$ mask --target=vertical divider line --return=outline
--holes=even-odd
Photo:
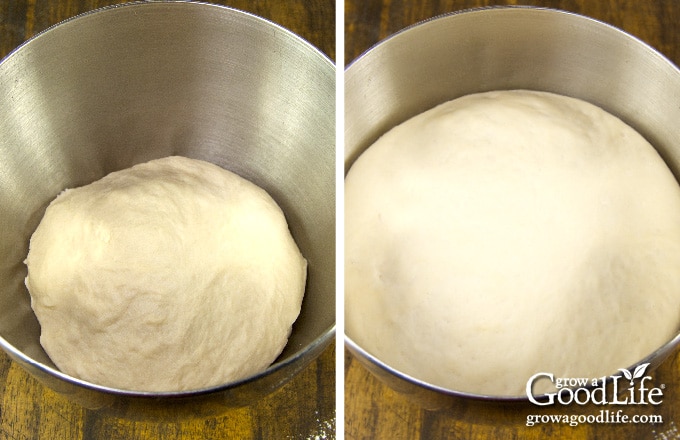
[[[344,374],[344,71],[345,67],[344,52],[344,0],[336,0],[336,132],[336,282],[336,401],[336,439],[340,440],[344,439],[344,403],[345,399]]]

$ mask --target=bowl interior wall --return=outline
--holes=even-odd
[[[95,12],[66,22],[43,33],[6,58],[0,66],[0,254],[0,336],[9,344],[37,362],[52,365],[39,344],[39,325],[30,307],[30,299],[23,282],[26,272],[23,261],[28,250],[28,242],[48,203],[63,189],[82,185],[134,164],[169,155],[180,155],[210,161],[244,176],[267,190],[282,207],[295,239],[309,263],[308,283],[302,311],[281,359],[291,357],[329,331],[335,322],[335,164],[335,72],[331,62],[290,32],[254,16],[221,7],[184,3],[147,3]]]
[[[407,29],[389,38],[370,50],[349,66],[346,72],[345,125],[345,165],[347,170],[359,154],[393,126],[440,103],[468,94],[493,90],[529,89],[553,92],[586,100],[616,115],[642,133],[660,152],[676,174],[680,163],[680,133],[675,128],[680,116],[680,73],[668,60],[633,37],[605,24],[574,14],[549,9],[516,7],[483,9],[448,15]]]
[[[403,30],[372,48],[351,64],[345,72],[345,128],[344,165],[346,173],[356,158],[383,134],[396,125],[443,102],[468,94],[496,90],[525,89],[551,92],[582,99],[599,106],[620,118],[641,133],[658,150],[678,180],[680,176],[680,70],[662,55],[635,38],[606,24],[576,14],[541,8],[504,7],[472,10],[439,17]],[[383,378],[390,375],[390,384],[396,379],[416,393],[424,393],[421,385],[378,361],[352,340],[352,335],[347,333],[348,347]],[[641,361],[655,365],[680,343],[680,334]],[[439,406],[440,391],[432,391],[430,395],[431,403]],[[459,399],[463,394],[451,390],[450,397]]]

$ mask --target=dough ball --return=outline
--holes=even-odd
[[[677,334],[680,317],[680,187],[654,148],[640,135],[617,118],[586,102],[552,94],[519,90],[483,93],[459,98],[422,113],[389,131],[358,158],[346,176],[345,200],[346,333],[361,346],[387,364],[414,377],[442,387],[481,395],[522,396],[529,377],[538,372],[552,373],[557,377],[603,377],[640,360]]]
[[[265,191],[235,174],[207,162],[180,157],[167,157],[115,172],[91,184],[62,192],[49,206],[31,241],[26,263],[29,272],[26,280],[34,309],[41,326],[41,345],[61,371],[90,382],[119,389],[145,391],[183,391],[213,386],[241,379],[263,370],[273,362],[285,346],[293,323],[299,314],[306,280],[306,263],[290,233],[282,211]]]

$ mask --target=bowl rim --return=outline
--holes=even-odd
[[[349,351],[382,370],[407,383],[435,393],[455,398],[489,402],[516,403],[526,403],[530,401],[526,394],[518,396],[485,394],[462,391],[435,385],[403,372],[396,368],[390,366],[362,347],[345,333],[344,338],[345,344]],[[608,383],[624,375],[622,369],[632,373],[639,365],[658,363],[654,367],[658,367],[666,358],[680,347],[680,329],[675,336],[648,355],[631,365],[606,376],[604,381]],[[537,401],[547,401],[551,393],[544,393],[531,396]],[[583,388],[593,389],[592,383]],[[593,379],[598,379],[598,384],[601,376]]]
[[[319,355],[331,342],[336,332],[336,320],[334,319],[313,341],[297,349],[285,359],[277,359],[265,369],[259,372],[238,380],[206,387],[181,391],[166,391],[158,392],[120,389],[101,385],[72,376],[62,372],[58,369],[34,359],[10,343],[0,334],[0,348],[14,360],[31,367],[46,375],[87,390],[123,397],[152,399],[165,398],[184,398],[208,395],[235,389],[252,382],[254,382],[299,363],[300,370]],[[135,0],[127,2],[105,6],[86,11],[60,21],[35,34],[7,53],[0,61],[0,68],[24,48],[67,24],[121,9],[162,7],[204,9],[208,8],[248,19],[282,33],[290,40],[302,45],[309,54],[319,58],[326,66],[336,70],[335,64],[331,58],[310,42],[294,32],[271,20],[247,11],[224,5],[192,0]],[[278,381],[280,385],[293,378],[295,374]]]
[[[347,71],[355,64],[364,59],[367,55],[394,38],[401,38],[401,35],[405,33],[434,21],[445,19],[455,16],[462,15],[468,15],[482,13],[487,13],[487,11],[532,11],[540,13],[555,14],[570,16],[574,18],[589,21],[621,34],[626,37],[633,40],[637,44],[641,44],[677,69],[679,68],[665,55],[655,48],[648,44],[640,38],[624,30],[604,21],[594,18],[590,16],[562,9],[544,6],[520,4],[514,4],[510,5],[493,5],[465,8],[453,11],[443,13],[418,21],[403,28],[374,43],[345,65],[345,71]]]
[[[184,398],[202,396],[235,389],[252,382],[255,382],[271,374],[303,361],[307,354],[322,350],[329,345],[335,333],[335,324],[333,324],[311,343],[296,352],[288,358],[274,362],[264,370],[239,380],[206,387],[181,391],[147,391],[129,390],[101,385],[66,374],[55,368],[37,361],[22,352],[0,336],[0,347],[9,355],[49,376],[54,377],[73,385],[92,391],[101,392],[111,395],[126,397],[155,399],[160,398]]]
[[[399,40],[406,33],[436,21],[454,19],[458,16],[477,14],[500,13],[535,13],[565,16],[572,20],[582,20],[625,38],[661,60],[680,75],[680,68],[672,60],[640,38],[604,21],[586,15],[551,7],[531,5],[490,5],[457,10],[436,15],[409,25],[376,42],[346,65],[345,70],[346,75],[355,65],[363,63],[374,52],[387,43],[396,44],[391,40]],[[413,386],[441,395],[474,401],[502,403],[526,403],[530,400],[526,394],[518,396],[482,394],[457,390],[435,385],[405,373],[387,364],[369,352],[347,334],[343,327],[344,344],[354,356],[369,363],[392,376]],[[605,381],[609,382],[623,375],[622,369],[632,373],[639,365],[650,363],[656,367],[680,347],[680,326],[674,336],[638,361],[626,368],[622,368],[606,377]],[[364,149],[352,156],[348,162],[347,145],[345,145],[345,156],[344,175],[348,172],[356,159],[367,150]],[[551,392],[532,396],[538,401],[546,401]],[[347,83],[347,75],[343,78]]]
[[[144,7],[146,8],[173,5],[170,7],[208,8],[212,8],[244,16],[256,22],[260,22],[276,29],[282,32],[292,39],[302,43],[335,68],[335,62],[326,54],[308,40],[270,19],[230,6],[208,2],[204,0],[131,0],[121,3],[108,5],[82,12],[51,25],[30,37],[8,52],[4,57],[0,59],[0,66],[8,59],[25,46],[42,37],[49,32],[58,27],[62,27],[66,24],[92,15],[104,13],[112,10],[123,9],[138,7]]]

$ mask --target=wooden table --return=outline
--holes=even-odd
[[[556,423],[526,427],[526,418],[537,407],[526,406],[474,411],[462,406],[449,411],[431,412],[424,410],[385,386],[371,375],[350,355],[345,352],[345,439],[424,439],[540,439],[557,438],[580,439],[632,439],[673,440],[680,439],[680,354],[666,361],[653,375],[655,386],[664,385],[664,402],[656,408],[607,406],[611,411],[621,409],[631,414],[657,414],[663,416],[663,424],[649,425],[583,424],[575,427]],[[345,0],[345,62],[349,63],[372,45],[406,26],[442,13],[473,7],[506,4],[524,4],[557,8],[583,14],[611,24],[636,36],[657,49],[673,61],[676,65],[680,65],[680,2],[672,0],[654,1],[619,0],[488,1],[462,0],[376,1]],[[597,414],[600,409],[591,405],[577,411],[583,414]]]
[[[26,373],[4,353],[0,351],[0,440],[30,440],[34,439],[61,440],[202,439],[335,439],[335,344],[331,344],[320,357],[295,378],[279,390],[252,407],[230,410],[217,417],[196,420],[159,422],[135,422],[109,417],[84,409],[46,388]],[[309,0],[269,1],[232,0],[215,2],[253,13],[275,22],[302,36],[331,58],[335,59],[335,4],[333,0]],[[123,2],[107,0],[0,0],[0,58],[4,56],[31,36],[65,19],[96,8]]]

